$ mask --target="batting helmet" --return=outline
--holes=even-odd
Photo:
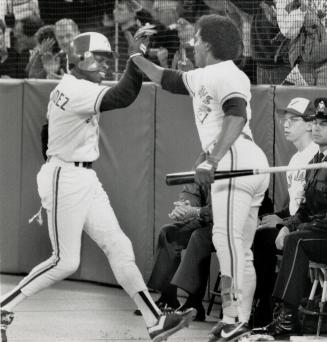
[[[96,71],[100,70],[100,66],[94,57],[94,54],[110,57],[114,55],[109,42],[107,38],[103,35],[99,33],[95,32],[88,32],[77,35],[71,43],[70,51],[68,55],[68,60],[70,67],[74,66],[78,66],[81,70],[92,71]]]

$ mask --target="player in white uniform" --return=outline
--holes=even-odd
[[[285,235],[285,229],[277,230],[276,225],[282,222],[283,219],[295,214],[304,196],[305,176],[307,170],[288,171],[286,174],[288,187],[289,201],[287,206],[281,210],[271,215],[264,216],[256,232],[253,245],[254,260],[257,276],[256,298],[258,302],[256,306],[255,322],[255,326],[262,326],[271,322],[273,309],[272,296],[276,276],[275,272],[277,259],[277,251],[276,244],[279,246]],[[313,142],[312,137],[312,121],[316,110],[314,105],[309,99],[297,97],[292,99],[282,113],[280,119],[286,140],[294,144],[297,151],[292,157],[289,163],[289,167],[296,167],[308,164],[313,158],[318,151],[318,145]]]
[[[164,69],[153,64],[141,56],[134,56],[133,60],[148,77],[159,84],[165,89],[174,93],[187,94],[192,96],[196,124],[203,150],[207,153],[207,159],[196,168],[196,181],[202,184],[212,183],[212,204],[214,224],[213,231],[213,242],[218,256],[222,277],[223,318],[210,333],[210,341],[230,341],[249,333],[248,321],[255,287],[255,274],[252,259],[251,247],[257,223],[258,210],[269,183],[269,175],[241,177],[214,182],[213,174],[215,170],[230,170],[268,167],[267,159],[263,151],[253,142],[249,124],[251,116],[250,101],[250,82],[247,76],[232,62],[242,54],[242,42],[240,32],[229,18],[216,15],[207,15],[199,19],[195,36],[195,59],[198,69],[185,72]],[[142,35],[136,33],[134,43]]]
[[[48,159],[37,175],[38,190],[43,206],[47,210],[49,234],[54,252],[50,258],[34,268],[14,289],[1,298],[1,326],[2,340],[7,342],[6,329],[13,319],[12,309],[24,299],[76,272],[80,262],[81,236],[83,230],[96,242],[106,255],[117,280],[130,296],[141,311],[152,340],[158,342],[185,326],[195,317],[196,311],[192,308],[186,313],[169,313],[163,314],[155,304],[149,293],[139,270],[136,265],[131,242],[121,229],[107,195],[92,167],[92,162],[99,158],[99,125],[100,113],[128,106],[135,100],[141,88],[142,82],[142,74],[131,60],[127,63],[126,72],[118,83],[111,88],[99,84],[108,68],[108,59],[112,54],[110,45],[106,37],[98,33],[83,33],[73,40],[69,61],[72,73],[65,76],[51,93],[47,115],[49,123],[49,135],[47,155]],[[141,53],[137,45],[137,53]]]

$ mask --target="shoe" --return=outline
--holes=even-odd
[[[209,338],[209,342],[211,342],[218,341],[220,337],[221,331],[224,326],[228,324],[221,321],[217,321],[219,322],[213,327],[208,336]]]
[[[203,303],[193,303],[193,306],[191,302],[186,301],[185,303],[176,309],[176,311],[180,311],[182,312],[190,308],[192,308],[196,309],[197,313],[195,317],[194,321],[198,321],[202,322],[205,321],[206,317],[205,310],[202,304]]]
[[[301,335],[301,330],[300,325],[297,316],[297,312],[293,309],[287,307],[283,305],[277,317],[275,317],[271,323],[264,327],[252,329],[252,334],[262,334],[269,335],[273,337],[285,337],[293,335]]]
[[[193,321],[196,315],[196,309],[190,308],[183,312],[177,312],[165,313],[160,316],[156,324],[152,327],[148,328],[148,332],[150,337],[153,342],[160,342],[165,340],[174,333],[189,325],[190,322]]]
[[[14,314],[15,313],[4,310],[2,311],[1,312],[1,341],[3,342],[7,342],[7,338],[6,333],[7,328],[12,322],[14,318]]]
[[[209,335],[209,342],[220,341],[218,342],[237,341],[241,338],[251,334],[251,330],[249,328],[248,324],[245,322],[240,322],[232,324],[228,324],[220,321],[211,331]]]
[[[177,299],[176,302],[173,302],[173,306],[169,306],[166,302],[164,302],[159,299],[155,303],[160,310],[164,313],[172,312],[176,310],[180,305],[180,304]],[[142,316],[142,314],[141,310],[137,309],[134,311],[134,315],[141,316]]]

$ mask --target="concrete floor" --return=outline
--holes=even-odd
[[[7,330],[8,342],[64,342],[125,341],[150,341],[142,318],[133,314],[135,307],[134,303],[123,290],[115,288],[89,283],[70,281],[63,281],[41,292],[18,305],[15,311],[15,319]],[[179,342],[184,341],[192,342],[199,341],[207,341],[207,334],[217,319],[214,310],[206,322],[193,322],[190,327],[182,330],[170,337],[169,341]],[[20,281],[21,277],[5,275],[0,275],[0,290],[2,294],[12,289]]]
[[[8,342],[91,342],[100,341],[112,342],[150,341],[142,317],[132,314],[136,307],[133,302],[122,289],[85,282],[69,281],[63,281],[22,302],[15,310],[15,319],[8,329]],[[212,313],[205,322],[192,322],[189,328],[183,329],[169,338],[169,342],[197,342],[208,341],[207,334],[218,319],[218,312],[214,306]],[[0,294],[6,293],[18,284],[22,277],[7,275],[0,275]],[[317,339],[313,336],[291,337],[294,342],[312,341],[327,342],[326,336]],[[248,342],[253,340],[250,338],[242,340]],[[155,300],[157,295],[153,294]]]

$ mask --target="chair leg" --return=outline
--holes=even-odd
[[[211,296],[207,310],[207,315],[209,316],[211,312],[214,302],[215,298],[218,294],[218,290],[220,282],[220,273],[219,273],[216,280],[213,291],[210,293],[212,293]]]

